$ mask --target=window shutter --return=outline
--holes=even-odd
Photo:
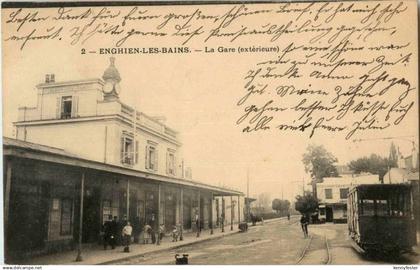
[[[170,158],[169,153],[170,152],[166,152],[166,174],[169,174],[169,167],[170,163],[169,158]]]
[[[154,170],[157,171],[158,169],[158,152],[157,148],[155,148],[154,163]]]
[[[60,97],[60,111],[62,115],[64,112],[64,110],[63,97]]]
[[[124,148],[125,138],[123,135],[121,138],[121,163],[124,163]]]
[[[135,142],[135,164],[139,163],[138,162],[138,154],[139,144],[137,140]]]
[[[174,153],[174,157],[173,172],[174,176],[178,175],[177,174],[176,171],[177,173],[177,161],[176,156]]]
[[[146,149],[145,160],[145,168],[148,169],[149,169],[148,163],[149,157],[149,146],[147,145],[145,149]]]
[[[73,96],[72,99],[72,106],[71,117],[78,117],[78,103],[79,97],[77,96]]]
[[[61,110],[62,112],[61,103],[61,97],[57,97],[56,108],[56,118],[59,119],[61,118]]]

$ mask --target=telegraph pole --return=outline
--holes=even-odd
[[[249,202],[250,204],[249,193],[249,166],[247,169],[247,191],[246,206],[247,214],[246,221],[249,222],[250,207]]]
[[[302,195],[304,196],[305,195],[304,192],[305,192],[304,189],[304,177],[302,177],[302,193],[303,191]]]

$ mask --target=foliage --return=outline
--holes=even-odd
[[[306,150],[306,152],[303,157],[302,161],[305,167],[305,171],[311,174],[311,177],[319,181],[326,177],[331,177],[338,176],[338,173],[334,163],[338,161],[336,157],[331,153],[326,150],[323,145],[309,145]]]
[[[312,193],[308,192],[305,192],[304,196],[300,195],[296,196],[296,198],[295,209],[301,213],[301,214],[310,215],[315,212],[317,211],[319,201],[314,197]]]
[[[272,202],[272,209],[276,211],[278,213],[283,214],[288,212],[290,207],[290,202],[287,200],[274,199]]]
[[[348,166],[356,173],[367,172],[374,174],[378,174],[381,181],[382,181],[384,176],[388,170],[389,168],[397,166],[397,162],[395,158],[395,160],[389,160],[391,159],[381,157],[375,154],[372,154],[368,157],[363,157],[356,160],[351,161]]]

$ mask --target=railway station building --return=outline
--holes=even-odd
[[[130,221],[135,232],[152,220],[156,230],[159,223],[163,224],[169,233],[175,224],[187,231],[197,230],[194,219],[199,218],[202,229],[210,231],[224,221],[224,225],[237,223],[243,220],[244,197],[240,191],[205,184],[185,177],[182,156],[182,146],[178,138],[178,133],[160,120],[149,116],[121,102],[119,96],[121,78],[113,59],[101,78],[76,81],[56,82],[54,74],[47,75],[44,83],[37,85],[37,106],[19,108],[18,121],[14,123],[16,130],[16,138],[3,138],[4,172],[4,204],[5,248],[6,262],[22,256],[31,256],[73,248],[78,239],[80,229],[83,243],[99,242],[102,225],[110,216],[115,217],[121,222]]]

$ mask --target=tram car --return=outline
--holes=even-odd
[[[353,242],[353,247],[360,252],[368,254],[377,254],[398,256],[402,253],[411,251],[411,248],[416,245],[416,230],[413,209],[411,186],[403,184],[370,184],[356,186],[349,191],[347,204],[349,236]]]

